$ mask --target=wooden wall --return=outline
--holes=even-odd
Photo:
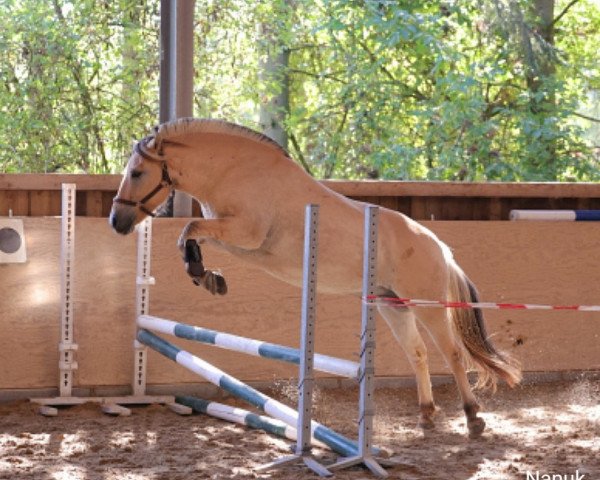
[[[327,186],[347,196],[387,207],[404,213],[419,220],[507,220],[510,210],[517,208],[554,209],[600,209],[600,184],[550,183],[485,183],[437,182],[325,181]],[[14,175],[0,175],[0,215],[7,215],[10,209],[16,216],[51,216],[60,215],[61,183],[75,183],[77,187],[77,216],[107,217],[120,180],[120,175],[38,175],[34,174]],[[200,215],[197,204],[194,208],[194,215]]]
[[[597,304],[600,297],[600,277],[596,261],[600,225],[596,223],[534,222],[435,222],[424,222],[454,249],[457,259],[479,287],[483,301],[579,304]],[[184,272],[175,242],[186,219],[159,219],[154,222],[153,249],[151,269],[157,283],[150,295],[151,313],[166,318],[294,346],[298,343],[300,291],[280,282],[218,250],[207,248],[203,253],[208,266],[221,269],[229,283],[229,295],[217,298],[194,286]],[[135,294],[135,236],[121,237],[112,232],[104,218],[77,218],[74,281],[75,340],[79,345],[75,384],[90,389],[131,384]],[[60,218],[25,218],[25,232],[29,259],[26,264],[0,265],[0,400],[5,392],[56,387],[58,380]],[[526,371],[600,370],[600,320],[597,314],[565,311],[488,311],[487,319],[496,344],[520,357]],[[357,298],[320,294],[318,301],[316,349],[323,353],[355,359],[359,348],[360,302]],[[296,368],[179,340],[175,341],[246,381],[294,378]],[[411,375],[409,366],[382,321],[378,320],[376,375],[390,378]],[[152,352],[148,372],[149,385],[195,384],[198,378]],[[433,373],[446,374],[448,369],[429,341]]]

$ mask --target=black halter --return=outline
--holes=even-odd
[[[151,161],[162,163],[162,175],[160,183],[151,191],[140,200],[136,201],[114,197],[113,202],[114,203],[137,207],[146,214],[150,216],[155,217],[154,213],[145,207],[145,203],[155,196],[159,192],[165,188],[172,189],[173,183],[169,175],[166,160],[160,152],[158,155],[152,153],[147,150],[146,146],[148,142],[152,137],[148,137],[143,139],[135,145],[135,152],[145,159]]]

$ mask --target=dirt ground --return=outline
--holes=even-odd
[[[236,478],[299,479],[319,478],[302,466],[291,466],[269,473],[256,473],[253,468],[289,453],[291,442],[257,431],[200,415],[189,417],[178,416],[163,406],[135,407],[130,417],[112,417],[102,413],[97,405],[85,405],[61,409],[58,417],[48,418],[37,415],[35,405],[23,401],[0,405],[0,480],[175,480]],[[465,424],[455,388],[449,385],[435,388],[436,400],[442,411],[437,418],[436,430],[425,433],[416,427],[417,410],[415,389],[380,389],[376,391],[375,443],[390,450],[400,464],[388,470],[390,478],[407,480],[466,479],[600,479],[600,383],[589,380],[531,385],[511,390],[502,388],[493,396],[486,394],[481,397],[488,428],[481,439],[469,440],[465,432]],[[354,439],[356,433],[357,391],[317,390],[315,416],[321,422]],[[366,469],[355,467],[335,474],[338,479],[359,479],[374,478]],[[271,393],[282,401],[293,404],[292,388],[283,384]],[[323,463],[331,463],[334,458],[328,451],[314,450]]]

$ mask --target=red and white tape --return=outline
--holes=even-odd
[[[600,312],[600,306],[596,305],[551,305],[531,304],[509,303],[479,302],[460,302],[414,299],[390,297],[372,296],[368,296],[365,301],[372,303],[379,300],[397,307],[419,307],[442,308],[469,308],[492,309],[531,310],[558,310]]]

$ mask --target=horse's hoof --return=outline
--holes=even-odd
[[[226,282],[224,278],[220,273],[210,271],[206,271],[200,276],[193,278],[193,283],[198,286],[204,286],[211,294],[215,294],[224,295],[227,293],[227,286]]]
[[[479,438],[485,429],[486,425],[485,421],[479,417],[467,421],[467,425],[469,432],[469,438],[474,439]]]
[[[433,417],[439,412],[439,408],[433,403],[420,404],[420,414],[418,423],[418,427],[424,430],[431,430],[435,428]]]
[[[418,422],[418,427],[424,430],[431,430],[435,429],[435,423],[431,417],[427,416],[420,416]]]
[[[218,273],[214,272],[213,273],[214,277],[216,286],[216,292],[220,295],[224,295],[227,293],[228,289],[226,282],[223,276]]]

